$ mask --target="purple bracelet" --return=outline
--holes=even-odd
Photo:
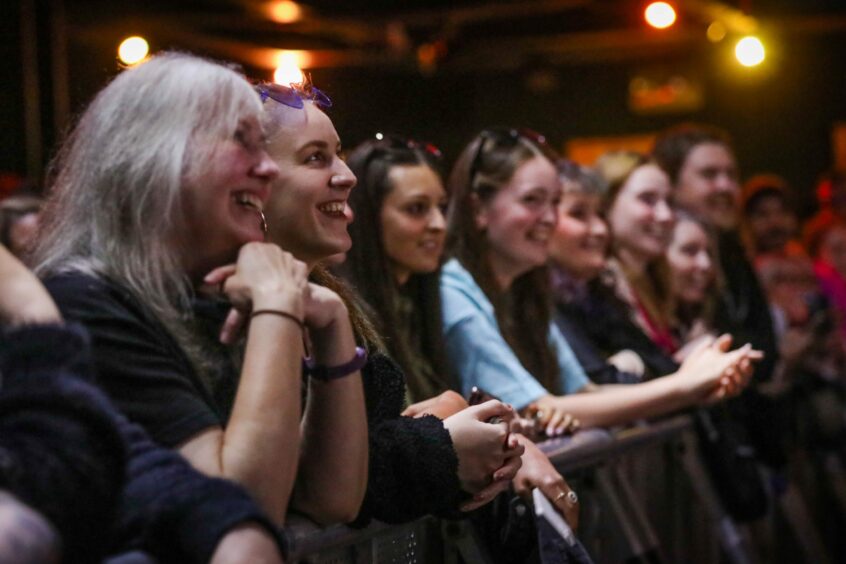
[[[335,366],[324,366],[315,364],[313,358],[309,357],[305,358],[303,363],[304,367],[304,372],[312,378],[322,381],[329,381],[339,379],[352,374],[361,369],[367,363],[367,353],[365,349],[361,347],[356,347],[354,357],[349,362]]]

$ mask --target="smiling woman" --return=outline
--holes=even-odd
[[[462,152],[450,176],[451,206],[449,220],[449,239],[454,258],[444,266],[441,278],[444,339],[451,371],[460,378],[465,394],[475,385],[525,411],[542,410],[542,422],[548,434],[555,434],[569,414],[588,426],[605,426],[662,414],[683,407],[716,400],[741,390],[752,373],[751,361],[760,357],[747,347],[729,353],[727,339],[699,347],[674,375],[625,387],[597,386],[588,381],[585,370],[559,328],[550,323],[551,312],[546,284],[549,280],[547,239],[575,236],[572,242],[555,242],[557,249],[572,248],[592,264],[579,267],[576,272],[596,272],[603,254],[594,247],[604,241],[605,232],[588,201],[578,210],[574,199],[559,207],[561,188],[553,159],[534,136],[514,130],[485,130]],[[670,215],[658,170],[647,169],[646,186],[633,197],[639,207],[657,207],[662,220]],[[566,229],[555,230],[559,214],[568,214]],[[637,168],[639,159],[631,159],[629,170]]]
[[[670,274],[670,288],[675,301],[675,321],[689,330],[692,323],[699,318],[710,319],[710,312],[713,307],[716,294],[716,267],[714,261],[714,253],[715,239],[707,223],[688,212],[677,210],[677,219],[672,238],[666,252],[666,256]],[[682,342],[687,342],[690,338],[683,338]]]
[[[275,182],[268,206],[269,238],[308,264],[312,280],[341,294],[359,345],[368,352],[367,362],[360,366],[368,411],[370,462],[367,494],[359,516],[360,522],[370,517],[395,523],[429,514],[453,514],[458,509],[469,510],[485,504],[505,488],[519,467],[523,446],[508,434],[507,423],[513,416],[513,409],[497,401],[488,402],[442,419],[429,415],[418,418],[401,417],[405,398],[403,373],[385,353],[383,340],[370,323],[353,291],[320,265],[350,251],[351,239],[347,229],[354,216],[347,200],[356,190],[356,179],[340,156],[341,143],[329,117],[321,110],[319,100],[312,101],[310,86],[295,91],[306,100],[304,110],[270,96],[264,102],[264,118],[269,136],[269,152],[283,171]],[[338,484],[339,477],[349,472],[350,465],[343,460],[342,452],[351,443],[339,434],[350,430],[349,418],[344,418],[337,407],[350,397],[342,389],[331,394],[310,382],[307,409],[337,422],[336,436],[325,441],[334,447],[310,462],[322,469],[320,480],[312,480],[311,490],[344,491]],[[381,276],[394,276],[404,269],[391,267],[379,272]],[[485,423],[493,414],[505,420],[496,424]],[[406,230],[408,215],[393,226]],[[379,221],[365,212],[365,221]]]
[[[644,332],[668,354],[673,354],[679,346],[670,332],[670,316],[672,307],[669,296],[669,276],[664,254],[670,241],[675,216],[669,201],[671,189],[668,176],[655,164],[642,155],[624,151],[605,153],[597,162],[597,169],[608,185],[604,203],[612,238],[612,258],[608,264],[615,273],[616,292],[631,308],[633,319]]]
[[[409,397],[412,402],[426,400],[454,387],[446,376],[440,333],[440,302],[438,294],[438,274],[444,246],[446,193],[440,175],[440,152],[431,145],[395,136],[367,140],[350,153],[348,162],[360,181],[350,200],[359,218],[350,228],[353,245],[341,270],[372,310],[374,320],[392,357],[405,371]]]
[[[356,179],[339,155],[342,144],[329,117],[315,104],[306,102],[301,118],[289,118],[287,125],[277,126],[270,139],[269,148],[281,172],[274,184],[274,196],[267,210],[270,239],[302,260],[312,265],[327,256],[348,251],[351,243],[347,228],[353,220],[353,213],[347,202],[350,192],[355,185]],[[264,105],[281,105],[269,100]],[[284,114],[290,113],[287,106],[283,106]]]
[[[38,269],[65,317],[84,323],[92,334],[93,357],[99,381],[128,417],[144,426],[158,443],[177,449],[200,471],[240,482],[276,521],[282,524],[296,479],[300,449],[302,326],[310,328],[317,363],[332,361],[320,355],[342,338],[324,328],[338,310],[329,296],[307,292],[306,266],[275,246],[265,243],[262,211],[279,168],[266,153],[259,98],[244,77],[220,65],[188,55],[165,53],[120,74],[94,99],[60,153],[37,252]],[[243,345],[243,367],[239,370],[219,348],[217,327],[211,340],[205,340],[193,306],[208,302],[199,297],[206,282],[214,286],[224,316],[229,313],[223,336],[232,338],[232,328],[241,319],[250,330]],[[354,513],[364,487],[361,483],[349,489]],[[359,467],[366,465],[366,455],[358,451]]]

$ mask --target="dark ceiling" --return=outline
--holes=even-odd
[[[656,31],[643,24],[642,11],[647,2],[639,0],[559,0],[475,1],[415,0],[400,2],[390,0],[302,1],[303,17],[294,23],[276,23],[269,15],[273,2],[262,0],[161,1],[91,0],[65,3],[70,36],[89,41],[112,41],[117,33],[144,33],[155,48],[177,47],[237,61],[254,68],[271,68],[274,49],[311,50],[313,67],[388,67],[429,72],[460,72],[509,69],[541,61],[552,64],[584,63],[647,57],[694,49],[706,43],[705,28],[716,19],[722,21],[732,35],[753,30],[787,35],[832,33],[846,30],[846,2],[839,0],[787,0],[718,2],[706,0],[676,0],[680,21],[670,30]]]
[[[738,140],[737,150],[746,169],[781,171],[797,185],[806,184],[833,161],[833,127],[846,121],[846,106],[841,102],[846,80],[840,63],[846,56],[846,0],[670,0],[680,12],[677,24],[664,32],[648,28],[641,16],[647,0],[302,0],[303,16],[294,23],[278,23],[269,16],[270,0],[0,0],[0,71],[8,88],[0,89],[0,170],[16,171],[37,179],[68,124],[105,82],[120,71],[115,52],[121,39],[138,33],[148,39],[153,52],[174,48],[241,64],[251,78],[269,78],[280,50],[308,50],[314,81],[331,94],[338,110],[333,118],[346,143],[353,144],[379,129],[406,133],[434,141],[452,155],[481,127],[501,122],[543,130],[559,147],[572,138],[600,138],[653,132],[680,120],[708,121],[728,128]],[[768,62],[752,73],[727,60],[735,37],[754,28],[766,42]],[[694,95],[683,104],[664,104],[667,91],[675,91],[681,77]],[[705,29],[718,20],[729,30],[722,43],[709,43]],[[632,87],[647,84],[645,100],[657,111],[640,108]],[[841,157],[846,165],[846,132]]]

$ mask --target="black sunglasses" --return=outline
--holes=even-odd
[[[437,160],[442,159],[442,152],[437,146],[431,143],[397,135],[376,133],[374,137],[375,141],[374,148],[403,149],[407,149],[413,151],[420,151]]]

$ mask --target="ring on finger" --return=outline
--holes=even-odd
[[[557,502],[562,499],[566,499],[571,506],[578,504],[579,500],[577,494],[572,490],[566,492],[561,492],[554,498],[553,502]]]

